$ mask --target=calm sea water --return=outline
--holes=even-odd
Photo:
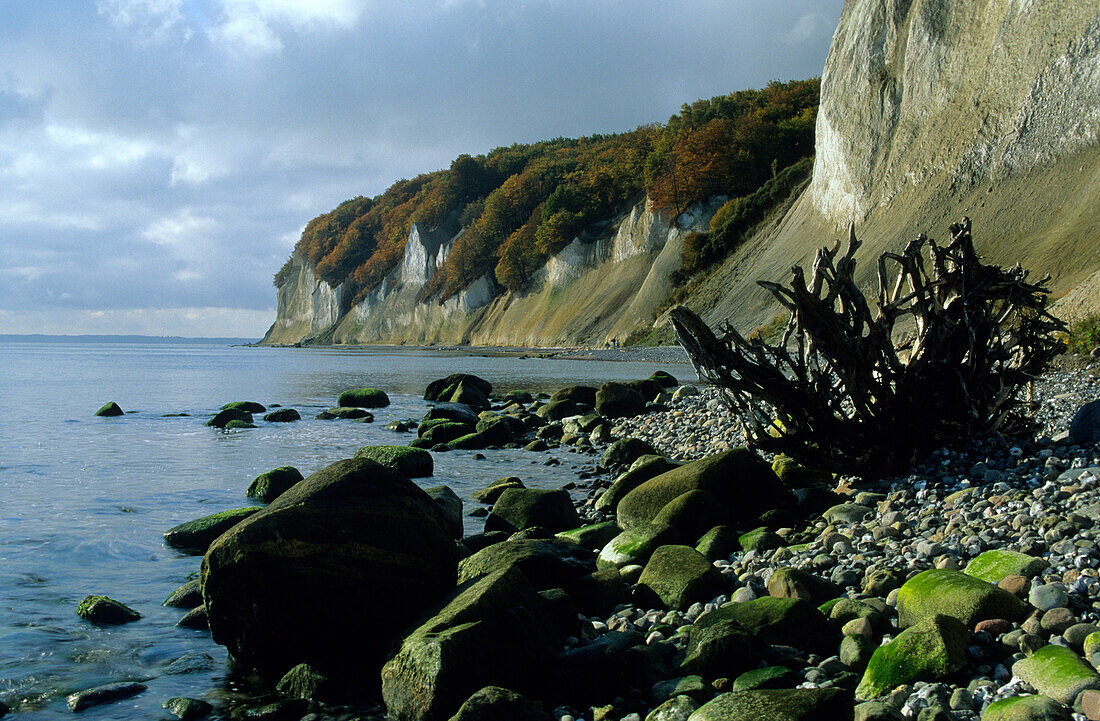
[[[173,525],[203,515],[248,504],[244,492],[255,475],[279,465],[294,465],[307,475],[367,444],[407,442],[412,437],[384,429],[389,420],[420,417],[428,407],[421,396],[428,381],[456,372],[476,373],[500,389],[550,390],[567,385],[646,377],[660,366],[647,363],[477,357],[442,351],[363,349],[276,349],[187,344],[0,342],[1,400],[0,420],[0,699],[36,718],[72,718],[63,704],[66,693],[116,681],[144,680],[150,689],[133,699],[84,711],[84,719],[165,718],[162,701],[183,694],[216,702],[226,693],[225,654],[204,632],[175,628],[182,611],[161,607],[161,601],[199,569],[199,560],[163,546],[162,533]],[[530,486],[558,487],[592,461],[566,451],[555,452],[562,466],[544,466],[545,455],[504,449],[486,452],[486,460],[474,460],[469,450],[436,455],[436,475],[424,485],[448,484],[463,498],[497,478],[517,474]],[[224,433],[202,425],[220,406],[236,399],[298,408],[304,420],[289,424],[258,423],[258,429]],[[392,405],[376,411],[374,424],[312,419],[344,390],[369,384],[389,393]],[[75,616],[77,602],[87,594],[106,594],[144,614],[143,620],[118,627],[94,627]],[[163,665],[189,653],[208,653],[218,661],[215,669],[187,675],[165,675]],[[121,418],[97,418],[94,410],[112,399],[128,413]],[[687,365],[664,366],[682,379],[695,378]]]

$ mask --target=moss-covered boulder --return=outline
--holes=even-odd
[[[723,587],[722,576],[706,558],[692,547],[680,545],[666,545],[655,548],[638,581],[637,586],[647,591],[666,608],[674,610],[686,610],[692,603],[707,601],[720,593]]]
[[[268,504],[304,477],[296,468],[289,466],[282,466],[263,473],[256,477],[249,486],[246,492],[247,497],[259,500]]]
[[[419,435],[424,441],[433,445],[440,444],[445,444],[464,436],[474,433],[474,428],[471,424],[451,421],[444,421],[430,426],[422,431]]]
[[[559,538],[576,543],[584,548],[595,551],[602,549],[612,539],[621,532],[613,520],[599,523],[586,525],[560,532],[555,535]]]
[[[175,608],[190,609],[202,605],[201,586],[198,579],[192,579],[179,587],[172,592],[161,605]]]
[[[315,419],[324,420],[363,420],[368,419],[373,422],[373,415],[361,407],[335,407],[324,410],[317,415]]]
[[[759,649],[773,644],[792,645],[802,648],[812,644],[816,638],[833,636],[827,618],[813,604],[800,599],[763,597],[751,601],[730,604],[714,611],[697,621],[696,626],[717,614],[717,618],[729,618],[750,634]]]
[[[446,446],[451,450],[477,450],[486,448],[493,444],[484,434],[477,432],[472,432],[446,442]]]
[[[663,388],[674,388],[679,386],[679,381],[672,375],[666,371],[658,370],[653,373],[647,380],[658,382]]]
[[[460,540],[464,533],[463,515],[463,503],[461,499],[452,489],[445,485],[439,485],[423,489],[439,510],[454,538]]]
[[[1020,620],[1027,614],[1024,604],[1012,594],[996,586],[958,571],[943,569],[929,569],[910,579],[898,590],[897,605],[899,625],[903,628],[915,625],[928,618],[942,614],[958,619],[970,630],[980,621],[990,619]]]
[[[1100,689],[1100,675],[1085,661],[1071,650],[1061,646],[1050,644],[1035,651],[1032,655],[1013,664],[1012,673],[1032,686],[1041,694],[1067,705],[1072,705],[1078,694],[1086,689]]]
[[[521,571],[534,587],[539,590],[568,587],[578,579],[594,570],[592,553],[570,542],[551,539],[518,539],[494,543],[461,560],[458,567],[458,582],[463,583],[472,579],[510,567],[514,567]]]
[[[608,542],[600,551],[596,565],[601,568],[620,568],[630,565],[645,565],[653,552],[657,547],[677,542],[678,536],[674,529],[668,526],[648,524],[623,531]]]
[[[464,423],[474,426],[480,420],[480,416],[468,407],[461,404],[441,402],[429,408],[420,421],[420,426],[424,426],[438,420],[445,420]]]
[[[722,501],[709,491],[697,489],[693,489],[676,497],[664,506],[652,520],[652,524],[672,526],[682,538],[693,542],[716,525],[720,525],[729,515],[728,509],[724,508]]]
[[[840,594],[840,590],[836,585],[817,576],[810,572],[790,567],[780,567],[768,578],[767,589],[770,596],[778,598],[799,598],[818,605]]]
[[[293,667],[283,675],[276,685],[276,690],[286,697],[312,700],[324,698],[334,690],[330,679],[308,664],[302,663]]]
[[[436,505],[424,491],[395,471],[366,459],[347,459],[332,464],[302,480],[266,507],[217,538],[204,557],[201,572],[202,588],[213,640],[227,647],[238,662],[281,674],[294,664],[306,662],[328,675],[374,673],[400,633],[454,587],[458,554],[454,539]]]
[[[124,412],[118,404],[112,401],[99,408],[94,415],[101,417],[112,417],[124,415]]]
[[[650,523],[670,501],[691,490],[704,490],[714,494],[727,514],[725,525],[736,525],[749,519],[756,520],[763,512],[782,506],[789,501],[789,496],[765,461],[748,449],[739,448],[712,455],[666,472],[643,483],[625,495],[617,507],[617,520],[620,527],[626,529]]]
[[[462,704],[457,713],[448,721],[557,721],[554,717],[536,705],[526,697],[513,691],[497,686],[487,686],[474,693]]]
[[[105,625],[118,625],[135,621],[141,619],[142,615],[120,602],[103,595],[89,595],[82,599],[76,610],[77,615],[83,619],[96,624]]]
[[[731,677],[754,667],[753,654],[775,643],[787,645],[793,642],[804,646],[804,642],[827,627],[827,622],[815,608],[805,602],[794,599],[780,599],[762,598],[750,602],[729,604],[702,616],[694,623],[690,631],[681,670],[687,673],[696,673],[708,678]]]
[[[301,415],[296,409],[290,408],[279,408],[264,415],[263,420],[269,422],[292,422],[301,420]]]
[[[565,418],[582,414],[582,408],[574,401],[566,399],[552,400],[541,406],[535,412],[537,416],[547,421],[556,421]]]
[[[257,402],[251,401],[235,401],[224,404],[220,410],[233,409],[241,410],[251,414],[266,412],[267,408],[263,405]]]
[[[497,414],[480,418],[474,429],[483,436],[491,445],[502,445],[511,441],[516,437],[517,433],[522,434],[524,430],[522,422]],[[519,423],[518,428],[514,423]]]
[[[634,416],[644,412],[647,399],[639,392],[627,384],[610,381],[601,385],[596,395],[595,410],[601,415],[607,418],[618,418]]]
[[[454,388],[450,395],[443,399],[451,403],[458,403],[477,410],[486,410],[490,408],[491,404],[488,395],[481,390],[482,385],[466,380],[461,380]]]
[[[214,709],[213,705],[200,699],[179,696],[166,699],[161,706],[181,721],[195,721],[209,715]]]
[[[164,538],[166,545],[193,555],[202,555],[213,541],[234,526],[260,510],[254,506],[243,508],[233,509],[209,515],[177,525],[164,533]]]
[[[804,488],[819,485],[831,485],[833,480],[831,473],[808,467],[800,464],[791,457],[780,454],[775,457],[772,464],[772,469],[787,488]]]
[[[737,540],[738,544],[743,551],[755,550],[760,551],[778,548],[784,545],[783,539],[779,536],[769,530],[765,525],[743,534],[739,535]]]
[[[425,450],[402,445],[375,445],[362,447],[356,451],[354,457],[372,460],[382,465],[393,469],[410,478],[432,476],[434,471],[434,464],[432,455]]]
[[[1010,575],[1018,575],[1030,578],[1039,575],[1050,565],[1047,561],[1041,558],[1006,549],[993,549],[984,552],[969,562],[963,572],[968,575],[993,584],[997,584],[1006,577]]]
[[[227,422],[224,427],[225,430],[230,430],[253,429],[257,427],[254,423],[235,419],[234,419]]]
[[[346,390],[339,394],[337,405],[341,407],[382,408],[390,405],[390,400],[387,394],[382,390],[370,387],[363,387],[355,389]]]
[[[600,465],[611,470],[623,469],[638,470],[638,476],[642,474],[642,464],[635,468],[634,464],[639,462],[645,457],[651,457],[659,460],[662,465],[669,466],[664,470],[671,470],[671,467],[678,467],[679,464],[668,460],[660,456],[656,450],[646,441],[633,437],[628,437],[615,440],[608,447],[601,456]],[[648,460],[643,465],[647,466],[658,461]],[[631,488],[637,485],[633,484]]]
[[[732,526],[720,525],[710,529],[697,540],[696,549],[711,561],[720,560],[727,560],[736,551],[740,549],[740,535]]]
[[[547,604],[534,590],[521,573],[513,569],[504,569],[459,586],[439,611],[405,638],[396,654],[384,666],[381,674],[383,699],[390,716],[410,721],[450,718],[473,693],[494,682],[527,693],[541,689],[543,676],[560,642],[540,617]]]
[[[788,668],[781,666],[768,666],[762,668],[754,669],[745,672],[736,677],[731,684],[730,691],[789,688],[798,684],[797,676]]]
[[[253,420],[251,413],[237,409],[226,409],[220,411],[205,423],[206,426],[211,427],[224,428],[232,421],[241,421],[251,424]]]
[[[999,700],[988,705],[981,716],[981,721],[1072,721],[1071,709],[1050,698],[1040,695],[1029,695],[1027,696],[1016,696]]]
[[[562,490],[532,489],[526,488],[512,488],[504,491],[495,502],[485,524],[485,531],[499,531],[513,532],[536,526],[541,526],[553,532],[557,532],[575,528],[581,523],[568,491]]]
[[[424,399],[430,401],[448,401],[460,383],[465,383],[475,388],[487,397],[492,394],[492,384],[476,375],[461,373],[456,373],[429,383],[425,390]]]
[[[571,401],[577,404],[583,404],[593,408],[596,404],[597,388],[591,386],[581,385],[575,385],[562,388],[554,392],[550,397],[549,402],[566,400]]]
[[[970,637],[970,630],[958,620],[950,616],[934,615],[903,631],[895,638],[874,651],[856,691],[856,700],[868,700],[887,694],[899,685],[923,681],[935,681],[960,669],[966,661],[966,651]]]
[[[679,464],[651,453],[645,453],[631,462],[628,469],[617,477],[612,484],[595,502],[595,509],[614,512],[622,498],[636,487],[656,476],[680,466]],[[608,455],[616,444],[632,441],[644,442],[637,439],[629,438],[614,441],[604,455],[606,459],[600,463],[609,468],[622,466],[619,460],[607,460]],[[652,450],[648,443],[644,445],[647,449]]]
[[[521,479],[513,476],[498,479],[483,489],[476,491],[471,495],[472,499],[480,503],[494,504],[501,494],[506,490],[514,488],[521,489],[526,488]]]
[[[688,721],[759,721],[763,719],[770,721],[850,721],[853,717],[853,704],[849,692],[838,688],[817,688],[813,689],[780,689],[737,691],[721,694],[702,706],[689,717]]]
[[[583,576],[568,585],[567,591],[579,611],[583,614],[605,616],[609,614],[620,604],[627,600],[628,587],[617,568],[606,568]]]

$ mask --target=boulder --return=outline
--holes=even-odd
[[[620,527],[626,529],[650,523],[670,501],[691,490],[704,490],[714,494],[729,515],[725,522],[729,526],[748,519],[756,520],[763,512],[780,506],[789,501],[789,497],[766,462],[748,449],[738,448],[707,457],[663,473],[643,483],[625,495],[617,507],[617,520]]]
[[[1030,578],[1039,575],[1049,566],[1048,562],[1041,558],[1006,549],[993,549],[984,552],[970,561],[963,572],[968,575],[993,584],[997,584],[1006,577],[1010,575],[1018,575]]]
[[[699,675],[689,675],[674,678],[654,684],[650,691],[650,700],[654,703],[659,703],[667,699],[677,696],[686,696],[700,703],[704,703],[715,695],[715,689]]]
[[[279,681],[276,686],[276,690],[287,697],[313,700],[324,697],[332,691],[332,684],[329,678],[306,663],[301,663],[290,669]]]
[[[770,596],[778,598],[799,598],[818,605],[841,594],[840,590],[835,584],[820,578],[809,572],[789,567],[780,567],[768,578],[767,589]]]
[[[729,690],[734,691],[785,688],[790,688],[798,683],[796,675],[789,669],[783,666],[769,666],[744,672],[735,678]]]
[[[454,586],[458,552],[447,524],[429,495],[396,472],[367,459],[347,459],[332,464],[301,481],[266,507],[231,529],[215,541],[202,560],[201,581],[213,640],[227,647],[237,662],[280,673],[301,662],[309,663],[324,672],[353,675],[376,669],[400,633]]]
[[[337,405],[341,407],[376,408],[382,408],[390,405],[390,399],[384,391],[370,387],[356,388],[339,393]]]
[[[172,697],[162,703],[162,707],[181,721],[194,721],[207,716],[214,710],[213,705],[203,700],[186,697]]]
[[[657,370],[651,375],[648,380],[657,382],[664,388],[673,388],[679,386],[679,382],[674,376],[667,372],[661,370]]]
[[[676,532],[671,527],[648,524],[623,531],[606,544],[600,551],[597,561],[598,568],[622,568],[629,565],[645,565],[655,549],[660,546],[675,543],[678,539]]]
[[[541,526],[553,532],[563,531],[577,527],[581,522],[568,492],[564,490],[553,490],[521,488],[510,488],[501,493],[494,504],[485,524],[485,531],[500,531],[513,532],[536,526]]]
[[[770,721],[851,721],[853,714],[853,706],[850,693],[839,688],[816,688],[812,689],[785,689],[738,691],[722,694],[702,706],[689,717],[689,721],[759,721],[763,719]]]
[[[630,662],[637,657],[632,654],[634,647],[644,643],[644,637],[636,631],[608,631],[590,642],[567,649],[558,654],[548,674],[549,679],[553,684],[552,697],[582,706],[595,706],[608,703],[617,695],[615,690],[633,685],[642,685]]]
[[[257,402],[249,401],[235,401],[224,404],[220,410],[233,409],[240,410],[251,414],[260,413],[264,413],[268,410],[265,406]]]
[[[548,421],[554,421],[581,414],[582,409],[575,401],[564,399],[548,401],[545,405],[540,406],[536,412],[537,416]]]
[[[90,622],[101,625],[118,625],[135,621],[141,619],[142,615],[124,604],[106,596],[98,595],[88,595],[78,605],[76,612],[79,617]]]
[[[567,400],[579,404],[583,404],[592,407],[596,406],[596,400],[597,390],[594,386],[576,385],[562,388],[553,393],[550,397],[551,402],[556,401]]]
[[[740,535],[737,538],[737,544],[741,550],[746,551],[754,550],[761,551],[775,549],[783,546],[784,542],[782,538],[769,530],[766,526],[762,526]]]
[[[198,579],[194,579],[182,585],[171,593],[162,604],[163,606],[176,608],[189,609],[202,605],[201,585]]]
[[[69,711],[76,713],[92,707],[132,697],[145,691],[148,687],[142,683],[130,682],[117,682],[77,692],[67,696],[66,703]]]
[[[597,393],[595,406],[596,412],[607,418],[617,418],[635,416],[645,411],[646,397],[627,384],[610,381],[601,385]]]
[[[514,488],[519,489],[526,488],[521,479],[517,477],[504,477],[495,481],[487,487],[471,494],[472,499],[480,503],[493,504],[505,490]]]
[[[872,512],[869,507],[853,503],[842,503],[829,508],[822,513],[822,517],[830,523],[856,523],[867,517]]]
[[[300,420],[301,416],[299,412],[292,408],[280,408],[264,415],[263,420],[270,422],[292,422]]]
[[[440,402],[432,406],[425,414],[420,421],[421,425],[437,420],[446,420],[465,423],[473,427],[480,419],[479,415],[465,405],[454,403]]]
[[[928,618],[942,614],[958,619],[967,628],[972,629],[979,621],[991,619],[1021,620],[1026,614],[1024,603],[1010,593],[996,586],[958,571],[943,569],[929,569],[910,579],[898,590],[897,607],[899,625],[903,628],[915,625]]]
[[[645,721],[686,721],[699,705],[694,699],[686,695],[676,695],[660,703],[650,714],[645,717]]]
[[[620,531],[614,521],[606,521],[599,523],[586,525],[560,532],[556,534],[558,538],[576,543],[584,548],[594,551],[600,550],[612,539],[618,535]]]
[[[239,421],[251,424],[253,420],[251,413],[236,409],[226,409],[220,411],[205,423],[206,426],[211,427],[224,428],[232,421]]]
[[[627,600],[628,586],[616,568],[606,568],[581,577],[575,581],[569,583],[567,591],[577,608],[584,614],[605,616],[611,613],[615,607]]]
[[[480,385],[469,381],[463,380],[458,383],[449,397],[442,399],[449,402],[462,404],[474,409],[481,410],[485,410],[489,409],[491,404],[487,394],[482,392]]]
[[[1076,698],[1082,691],[1090,689],[1100,689],[1100,677],[1090,665],[1071,650],[1061,646],[1050,644],[1040,648],[1028,657],[1021,660],[1012,665],[1012,673],[1035,688],[1039,693],[1070,707]]]
[[[898,686],[919,681],[935,681],[960,669],[966,661],[966,651],[970,638],[970,630],[958,620],[949,616],[937,615],[927,618],[897,635],[893,640],[874,650],[856,692],[856,700],[866,701],[885,695]]]
[[[1100,398],[1085,404],[1076,412],[1071,421],[1068,430],[1069,436],[1079,444],[1087,445],[1100,443]]]
[[[424,399],[428,401],[448,401],[459,384],[463,382],[481,392],[481,394],[487,397],[492,393],[492,385],[487,381],[474,375],[461,373],[456,373],[444,378],[433,381],[425,388]]]
[[[254,423],[235,419],[231,419],[224,426],[225,431],[226,430],[253,429],[257,427]]]
[[[542,688],[542,678],[560,642],[540,618],[547,605],[517,569],[508,568],[460,585],[436,613],[404,639],[399,650],[382,668],[382,696],[389,714],[403,721],[450,718],[474,692],[489,685],[498,685],[526,692]]]
[[[112,417],[124,415],[124,412],[118,404],[112,401],[107,403],[97,410],[94,415],[102,417]]]
[[[458,582],[464,583],[477,577],[513,567],[519,570],[537,590],[567,587],[578,579],[592,571],[592,554],[571,543],[562,541],[529,539],[525,540],[507,540],[489,545],[459,562],[458,571]]]
[[[810,468],[802,465],[788,456],[780,454],[775,457],[772,464],[772,469],[779,478],[783,485],[789,488],[803,488],[821,485],[831,486],[833,479],[831,473]]]
[[[1071,721],[1072,716],[1069,708],[1048,697],[1040,695],[1013,696],[990,703],[981,715],[981,721]]]
[[[256,477],[249,486],[246,492],[246,497],[260,500],[265,503],[269,503],[299,481],[303,479],[303,475],[296,468],[289,466],[282,466],[263,473]]]
[[[698,541],[695,548],[712,562],[716,560],[728,560],[731,554],[740,549],[740,535],[732,526],[720,525],[708,530]]]
[[[498,414],[480,418],[474,429],[479,433],[492,445],[502,445],[511,441],[518,434],[522,435],[525,430],[521,422],[516,419],[511,419]],[[519,426],[514,425],[514,422],[518,422]]]
[[[626,386],[638,392],[646,402],[652,402],[664,391],[665,387],[661,382],[651,379],[641,379],[625,382]]]
[[[474,426],[465,423],[450,421],[443,421],[425,428],[420,428],[419,437],[431,445],[445,444],[474,432]]]
[[[646,590],[666,608],[673,610],[685,610],[693,603],[707,601],[722,592],[723,582],[721,574],[706,558],[692,547],[680,545],[666,545],[655,548],[638,581],[637,586]]]
[[[487,448],[488,446],[493,445],[487,437],[481,433],[477,432],[472,432],[449,441],[445,444],[449,450],[474,450]]]
[[[207,548],[221,535],[236,525],[260,510],[257,506],[229,510],[196,519],[177,525],[164,533],[165,544],[192,555],[200,555],[206,552]]]
[[[191,609],[182,617],[176,622],[176,627],[207,631],[209,627],[208,620],[208,615],[204,605],[199,606]]]
[[[434,464],[432,455],[425,450],[402,445],[376,445],[362,447],[357,450],[354,457],[368,459],[395,470],[409,478],[433,476]]]
[[[334,407],[323,411],[316,416],[316,419],[323,420],[333,420],[337,419],[348,420],[356,420],[369,419],[367,422],[373,421],[373,415],[362,408],[358,407]]]
[[[450,487],[443,485],[424,488],[425,493],[430,497],[444,518],[450,531],[455,539],[461,539],[464,533],[463,514],[463,501]]]
[[[710,529],[721,524],[729,515],[729,510],[723,507],[723,503],[711,492],[703,490],[693,489],[676,497],[666,504],[652,520],[653,525],[667,525],[675,529],[680,538],[694,542]]]
[[[449,721],[556,721],[556,719],[524,696],[499,686],[486,686],[469,697]]]
[[[713,626],[724,634],[728,629],[736,628],[749,636],[755,649],[761,650],[775,644],[796,646],[803,649],[820,637],[832,636],[832,632],[824,615],[810,603],[799,599],[784,599],[765,597],[749,601],[725,605],[698,618],[691,630],[687,652],[688,660],[698,653],[692,649],[706,646],[714,635],[710,630]],[[690,672],[707,674],[700,669]]]
[[[680,465],[661,456],[657,452],[648,442],[632,437],[626,437],[612,442],[601,456],[600,465],[609,469],[627,468],[627,470],[618,477],[613,485],[628,485],[617,493],[616,503],[627,492],[646,480]],[[604,503],[604,508],[609,505]]]

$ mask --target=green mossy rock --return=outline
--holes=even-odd
[[[637,380],[628,381],[624,384],[639,393],[646,402],[652,401],[665,390],[663,384],[652,379],[639,379]]]
[[[621,532],[613,520],[599,523],[586,525],[557,533],[558,538],[576,543],[584,548],[595,551],[602,549],[612,539]]]
[[[769,689],[790,688],[796,685],[799,681],[794,672],[784,666],[771,666],[755,669],[742,673],[733,680],[730,690],[735,691]]]
[[[666,472],[643,483],[625,495],[617,506],[617,520],[620,527],[626,529],[650,523],[667,504],[679,496],[692,490],[704,490],[714,494],[728,514],[725,525],[735,525],[739,521],[758,518],[765,511],[782,506],[790,501],[788,495],[766,462],[750,450],[739,448],[712,455]]]
[[[282,466],[261,474],[254,479],[246,491],[246,497],[260,500],[265,503],[269,503],[295,484],[303,479],[303,475],[296,468],[289,466]]]
[[[877,642],[872,638],[861,635],[845,635],[841,642],[838,656],[841,663],[854,670],[861,671],[865,669],[874,652],[877,648]]]
[[[581,414],[583,409],[575,402],[571,400],[561,399],[563,400],[552,400],[539,407],[535,413],[539,417],[549,421],[554,421]]]
[[[1025,606],[1018,598],[1003,589],[958,571],[943,569],[929,569],[908,580],[899,590],[897,601],[899,625],[903,628],[916,625],[924,620],[940,614],[959,619],[967,629],[973,629],[978,622],[989,619],[1021,620],[1026,614]]]
[[[553,540],[531,539],[501,541],[485,547],[458,563],[458,582],[463,583],[478,577],[513,567],[517,568],[537,590],[568,587],[592,570],[591,553],[570,542]]]
[[[981,721],[1071,721],[1072,716],[1069,708],[1048,697],[1040,695],[1012,697],[993,702],[985,710],[981,716]]]
[[[690,721],[851,721],[853,714],[853,704],[849,692],[838,688],[813,689],[787,689],[736,691],[720,695],[701,707],[689,717]]]
[[[112,417],[124,415],[124,412],[118,404],[112,401],[104,405],[95,412],[94,416],[105,417]]]
[[[859,522],[868,516],[872,512],[869,507],[853,503],[840,503],[829,508],[822,513],[822,517],[830,523],[855,523]]]
[[[779,536],[771,531],[766,527],[760,527],[740,535],[737,540],[738,544],[743,551],[755,550],[760,551],[778,548],[783,545],[783,539]]]
[[[522,695],[498,686],[487,686],[474,693],[462,704],[457,713],[448,721],[556,721],[556,719]]]
[[[1035,651],[1031,656],[1016,662],[1012,667],[1012,673],[1034,687],[1039,693],[1063,704],[1072,705],[1078,694],[1087,689],[1100,689],[1100,675],[1085,661],[1071,650],[1058,645],[1050,644]]]
[[[676,542],[678,538],[675,530],[670,527],[650,524],[626,530],[616,536],[601,549],[597,561],[598,568],[621,568],[628,565],[645,565],[656,547]]]
[[[876,649],[870,659],[855,694],[857,700],[864,701],[885,695],[900,685],[923,681],[935,681],[960,669],[966,661],[966,651],[970,637],[970,630],[955,618],[943,615],[935,615],[902,632],[890,642]]]
[[[301,663],[290,669],[279,681],[276,686],[277,691],[287,697],[314,700],[322,698],[332,691],[332,685],[330,679],[306,663]]]
[[[665,700],[645,717],[645,721],[686,721],[693,712],[699,707],[699,703],[687,695],[680,694]]]
[[[679,467],[679,464],[648,452],[631,461],[628,470],[616,477],[613,483],[597,500],[595,504],[596,510],[605,510],[614,512],[622,498],[636,487],[658,475]],[[629,441],[639,441],[651,452],[652,447],[637,439],[627,438],[614,441],[604,455],[605,459],[601,461],[601,465],[610,468],[621,466],[626,458],[630,458]],[[606,459],[616,444],[621,444],[614,455],[614,460]],[[635,450],[646,450],[640,447]]]
[[[193,721],[208,716],[214,709],[213,705],[203,700],[186,697],[172,697],[163,702],[162,707],[181,721]]]
[[[165,544],[193,555],[200,555],[206,552],[207,548],[221,535],[239,523],[260,510],[257,506],[250,506],[245,508],[233,509],[206,516],[177,525],[164,533]]]
[[[228,409],[220,411],[204,424],[209,427],[225,428],[232,421],[241,421],[251,424],[253,420],[251,413],[236,409]]]
[[[646,398],[635,389],[624,383],[610,381],[601,385],[596,395],[595,404],[596,412],[607,418],[618,418],[635,416],[645,411]]]
[[[711,561],[720,560],[727,560],[736,551],[740,548],[739,540],[740,535],[732,526],[720,525],[708,530],[698,541],[696,549]]]
[[[433,457],[428,451],[401,445],[377,445],[361,447],[357,450],[354,457],[372,460],[384,466],[398,471],[409,478],[432,476],[434,471]]]
[[[224,404],[220,410],[234,409],[244,411],[251,414],[266,412],[267,408],[263,405],[257,402],[249,401],[235,401]]]
[[[105,704],[132,697],[147,690],[147,685],[133,682],[117,682],[77,692],[66,697],[66,704],[70,712],[80,712],[92,707]]]
[[[339,394],[337,405],[341,407],[376,408],[382,408],[390,405],[390,399],[384,391],[375,388],[365,387],[345,391]]]
[[[494,504],[485,524],[485,531],[503,531],[511,533],[535,526],[540,526],[554,532],[576,528],[581,522],[568,492],[564,490],[554,490],[522,488],[511,488],[502,492]]]
[[[474,428],[492,445],[502,445],[511,441],[517,434],[517,429],[513,424],[513,420],[500,415],[495,415],[481,418]],[[523,433],[522,421],[518,432]]]
[[[775,457],[772,464],[772,469],[787,488],[804,488],[822,485],[831,486],[833,482],[832,474],[828,472],[810,468],[802,465],[788,456],[780,454]]]
[[[637,470],[641,475],[643,466],[639,465],[636,469],[634,464],[639,463],[643,457],[651,456],[658,459],[667,467],[663,470],[669,470],[673,467],[678,467],[680,464],[665,459],[646,441],[633,437],[619,438],[612,442],[601,456],[600,465],[607,469],[629,468],[631,472]],[[658,471],[648,476],[650,477],[664,471]],[[656,462],[646,460],[646,464]]]
[[[815,606],[801,599],[763,597],[746,602],[729,604],[714,611],[696,622],[696,626],[713,616],[731,619],[752,636],[759,648],[777,644],[804,647],[808,640],[818,636],[832,634],[827,619]]]
[[[368,419],[373,420],[373,415],[362,408],[358,407],[334,407],[323,411],[316,416],[316,419],[323,420],[353,420]]]
[[[780,567],[768,578],[767,587],[769,595],[778,598],[799,598],[818,605],[829,599],[837,597],[841,591],[836,585],[817,576],[810,572],[790,567]]]
[[[227,422],[224,427],[225,430],[230,430],[253,429],[257,427],[254,423],[234,419]]]
[[[474,433],[474,428],[471,424],[451,421],[443,421],[430,427],[420,434],[420,438],[433,445],[440,444],[444,444],[467,435]]]
[[[182,617],[177,621],[176,626],[180,628],[187,628],[197,630],[208,631],[209,627],[208,621],[208,617],[204,604],[190,610]]]
[[[702,617],[691,627],[688,644],[680,668],[682,672],[700,675],[709,679],[734,676],[753,667],[753,638],[741,625],[728,614],[721,614],[720,609]]]
[[[715,694],[715,689],[699,675],[688,675],[659,682],[653,685],[650,692],[650,698],[653,703],[659,703],[667,699],[677,696],[687,696],[700,703],[710,700]]]
[[[454,588],[459,549],[435,504],[425,492],[399,473],[367,459],[346,459],[330,465],[300,481],[265,508],[231,528],[211,545],[202,562],[201,583],[212,637],[243,664],[254,666],[266,674],[279,673],[303,661],[329,676],[374,673],[403,631]]]
[[[708,491],[695,489],[677,496],[662,508],[652,521],[653,525],[667,525],[674,528],[681,538],[694,541],[716,525],[720,525],[730,513],[715,495]]]
[[[597,388],[591,386],[579,385],[562,388],[554,392],[549,399],[551,402],[556,401],[567,400],[576,403],[594,407],[596,403]]]
[[[513,488],[521,489],[526,488],[521,479],[517,477],[505,477],[497,480],[485,488],[475,492],[471,495],[472,499],[480,503],[493,504],[505,490]]]
[[[141,619],[142,615],[122,603],[108,597],[100,595],[88,595],[78,605],[76,612],[78,616],[87,621],[102,625],[118,625],[135,621]]]
[[[428,383],[424,395],[424,399],[430,401],[447,401],[458,385],[464,382],[479,390],[483,395],[488,396],[492,394],[492,385],[487,381],[477,376],[471,374],[457,373]]]
[[[194,579],[184,584],[171,593],[162,604],[163,606],[176,608],[191,609],[202,605],[201,585],[198,579]]]
[[[722,576],[706,558],[692,547],[680,545],[665,545],[655,549],[636,584],[639,588],[648,590],[669,610],[685,610],[694,602],[705,602],[722,592],[723,587]]]
[[[478,432],[472,432],[449,441],[445,444],[452,450],[477,450],[486,448],[492,444],[486,436]]]
[[[301,420],[301,416],[299,412],[292,408],[280,408],[265,414],[262,418],[264,421],[281,423],[290,422]]]
[[[1041,574],[1050,564],[1044,559],[1006,549],[993,549],[984,552],[969,562],[964,570],[966,574],[995,585],[1009,575],[1018,575],[1030,578]]]
[[[467,380],[462,380],[456,385],[451,393],[445,400],[451,403],[459,403],[477,410],[486,410],[490,408],[490,402],[487,394],[482,391],[480,385]]]
[[[455,539],[461,539],[464,532],[463,515],[463,501],[450,487],[443,485],[424,488],[425,493],[430,497],[440,512],[452,534]]]

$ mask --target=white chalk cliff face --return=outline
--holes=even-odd
[[[334,287],[317,277],[312,266],[294,253],[290,259],[290,270],[284,283],[277,289],[277,319],[266,334],[264,342],[275,343],[294,343],[324,332],[339,320],[341,313],[341,286]]]
[[[905,189],[945,175],[954,176],[960,185],[973,185],[1021,172],[1095,144],[1100,138],[1100,3],[1088,0],[847,0],[823,74],[811,198],[815,209],[837,224],[858,221]]]

